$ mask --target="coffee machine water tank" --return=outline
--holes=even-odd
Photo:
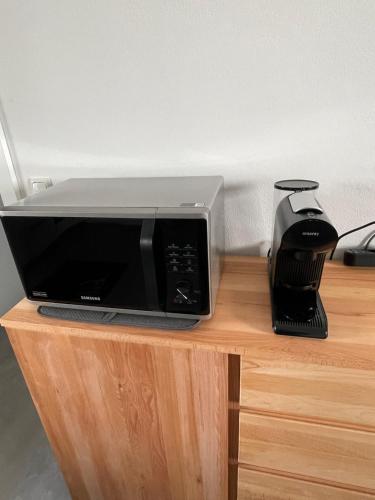
[[[275,183],[272,245],[269,256],[269,271],[273,328],[275,333],[290,335],[320,338],[326,338],[328,333],[328,325],[326,315],[318,292],[326,256],[337,245],[338,235],[315,196],[319,186],[318,182],[307,180],[283,180]]]

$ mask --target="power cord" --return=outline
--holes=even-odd
[[[367,241],[364,247],[364,250],[367,250],[371,241],[375,239],[375,232]]]
[[[332,251],[330,255],[329,260],[332,260],[338,244],[339,240],[348,235],[370,226],[374,224],[375,224],[375,220],[361,226],[355,228],[346,232],[339,236],[336,245]],[[372,235],[369,241],[367,241],[365,249],[368,245],[375,235],[374,233],[374,235]]]

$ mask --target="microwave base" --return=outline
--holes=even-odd
[[[214,310],[206,315],[200,314],[175,313],[162,311],[144,310],[107,307],[103,306],[75,304],[71,303],[53,302],[38,300],[32,300],[26,297],[26,300],[38,308],[42,306],[61,309],[72,309],[84,311],[90,311],[112,313],[117,313],[126,315],[145,316],[149,316],[159,318],[178,318],[192,320],[208,320],[213,316]]]
[[[77,308],[67,308],[44,306],[39,306],[38,311],[41,315],[63,320],[102,324],[110,324],[137,327],[153,328],[171,330],[190,330],[194,328],[200,323],[200,319],[182,318],[160,317],[138,314],[130,314],[89,310],[85,310]]]

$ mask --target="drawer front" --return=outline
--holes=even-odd
[[[373,500],[374,496],[364,493],[311,482],[294,478],[245,469],[239,467],[238,484],[238,500],[320,500]]]
[[[240,403],[242,407],[258,411],[264,411],[301,418],[307,420],[325,421],[334,425],[342,425],[365,430],[375,430],[375,365],[373,370],[339,366],[332,366],[289,360],[281,351],[271,359],[255,359],[244,356],[241,361],[241,392]],[[324,355],[319,360],[320,364],[324,362]]]
[[[302,422],[241,412],[240,417],[240,440],[239,463],[288,473],[325,482],[337,483],[365,491],[371,490],[375,494],[375,434],[361,431]]]

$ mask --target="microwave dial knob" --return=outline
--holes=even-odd
[[[191,283],[188,281],[181,281],[176,284],[176,301],[180,303],[190,303],[191,301],[191,288],[192,290]]]

